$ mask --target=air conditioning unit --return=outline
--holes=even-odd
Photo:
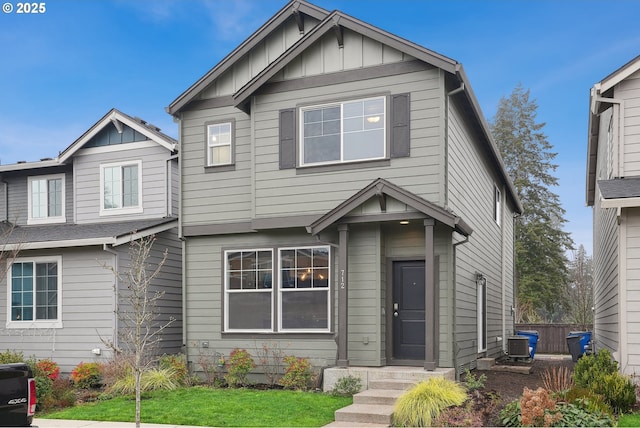
[[[529,338],[524,336],[513,336],[508,338],[508,353],[510,358],[530,358],[529,343]]]

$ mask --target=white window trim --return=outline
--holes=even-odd
[[[62,315],[62,283],[62,256],[43,256],[39,257],[17,258],[12,263],[19,263],[30,262],[34,263],[57,262],[58,272],[57,310],[58,320],[43,320],[15,321],[11,320],[12,307],[11,304],[12,282],[11,267],[10,265],[7,271],[7,316],[6,329],[56,329],[63,328]],[[34,284],[34,300],[36,295],[35,290],[35,281]],[[34,315],[35,313],[35,305],[34,307]]]
[[[65,211],[66,205],[66,186],[65,173],[60,174],[55,174],[36,176],[29,176],[27,185],[28,189],[27,201],[28,203],[28,213],[27,224],[31,225],[59,223],[66,223],[66,215]],[[32,218],[32,182],[42,180],[50,180],[52,179],[62,179],[61,194],[62,203],[61,212],[61,216],[56,216],[40,218]]]
[[[230,165],[234,164],[234,155],[233,151],[234,137],[234,123],[230,121],[222,121],[224,122],[206,123],[207,135],[206,148],[207,166],[210,167],[223,166]],[[210,141],[209,126],[219,126],[221,125],[229,125],[230,129],[230,139],[229,143],[221,144],[211,144]],[[213,147],[222,147],[227,145],[229,148],[229,162],[221,163],[213,163],[211,157],[211,153],[209,149]]]
[[[327,333],[331,332],[331,319],[332,314],[331,307],[331,290],[332,282],[331,255],[331,247],[324,245],[312,245],[308,246],[281,247],[277,249],[278,281],[277,293],[278,305],[276,316],[277,318],[278,331],[284,333]],[[282,326],[282,294],[283,290],[280,284],[281,279],[279,274],[282,272],[281,259],[280,253],[284,250],[312,249],[313,248],[326,248],[328,251],[329,262],[328,260],[328,287],[326,288],[327,298],[327,329],[284,329]],[[319,291],[319,289],[310,288],[306,289],[299,289],[295,291],[288,289],[284,292],[298,292]]]
[[[387,159],[388,155],[388,141],[389,115],[386,96],[377,96],[375,97],[370,97],[346,100],[337,102],[305,106],[299,108],[298,120],[299,122],[298,148],[300,153],[299,164],[302,167],[343,164],[371,161],[374,160]],[[383,155],[380,157],[355,159],[349,160],[343,160],[344,152],[344,134],[342,122],[343,122],[343,108],[344,104],[348,103],[371,100],[379,99],[383,100],[384,110],[383,146]],[[332,106],[340,106],[340,120],[341,124],[340,135],[340,140],[341,159],[321,162],[315,162],[305,163],[304,158],[304,111],[313,110]]]
[[[143,175],[142,170],[142,160],[134,160],[132,161],[128,161],[100,164],[100,198],[99,202],[100,206],[99,215],[102,216],[116,215],[135,214],[143,213],[143,206],[142,202],[143,198],[142,189],[142,179]],[[138,206],[132,207],[111,208],[107,209],[104,208],[104,170],[107,168],[128,166],[131,165],[138,165]]]
[[[223,283],[224,291],[224,332],[233,333],[258,333],[273,332],[274,321],[273,317],[277,315],[274,310],[274,294],[276,273],[275,268],[276,264],[274,258],[274,248],[243,248],[241,249],[225,250],[224,253]],[[272,257],[272,287],[269,289],[259,290],[261,289],[249,290],[230,290],[228,287],[228,281],[227,258],[229,253],[240,252],[252,252],[269,251]],[[271,310],[272,316],[270,329],[233,329],[229,327],[229,294],[244,293],[258,293],[256,292],[267,293],[271,293]]]

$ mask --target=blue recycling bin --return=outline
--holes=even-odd
[[[522,336],[528,337],[529,342],[530,354],[530,355],[532,359],[536,356],[535,355],[537,344],[539,337],[539,332],[534,330],[527,330],[523,331],[517,331],[517,335]]]

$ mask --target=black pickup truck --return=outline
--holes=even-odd
[[[24,363],[0,364],[0,426],[31,426],[36,405],[36,386],[34,377],[32,371],[28,365]]]

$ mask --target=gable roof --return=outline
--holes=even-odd
[[[217,78],[230,68],[241,58],[263,40],[284,22],[292,16],[295,16],[302,33],[303,15],[307,15],[319,20],[323,20],[329,13],[328,11],[302,0],[292,0],[279,11],[235,49],[224,58],[215,66],[171,103],[166,109],[169,114],[175,115],[198,95],[203,90]]]
[[[603,110],[603,104],[608,105],[606,96],[612,96],[611,89],[640,69],[640,55],[639,55],[594,85],[590,91],[590,105],[588,125],[588,138],[587,157],[586,180],[586,205],[593,206],[595,199],[597,157],[598,149],[598,141],[600,130],[600,124],[599,115]]]
[[[400,187],[382,178],[378,178],[348,199],[343,202],[336,207],[319,218],[306,228],[308,232],[315,235],[321,232],[330,226],[338,222],[344,217],[354,210],[373,197],[384,198],[388,196],[397,200],[405,204],[421,213],[442,223],[450,227],[462,235],[467,236],[472,233],[472,228],[468,225],[458,216]]]
[[[142,134],[151,140],[171,151],[175,151],[177,147],[177,141],[160,131],[160,129],[138,118],[134,118],[114,108],[112,109],[99,120],[88,130],[74,142],[59,154],[58,159],[60,163],[64,163],[71,157],[109,123],[113,123],[120,133],[123,124]]]
[[[334,31],[340,44],[343,27],[384,44],[444,71],[456,79],[462,89],[470,113],[486,143],[490,157],[505,184],[516,213],[522,213],[523,209],[511,180],[507,173],[497,146],[493,139],[488,125],[462,66],[459,62],[359,20],[339,11],[328,12],[302,0],[293,0],[258,30],[166,108],[168,113],[176,115],[200,94],[203,90],[251,49],[267,37],[277,26],[281,24],[292,14],[303,12],[321,21],[241,88],[232,96],[235,106],[242,109],[249,98],[296,57],[328,32]]]
[[[129,242],[133,239],[137,239],[167,230],[178,226],[178,220],[174,216],[158,219],[151,219],[120,222],[111,222],[84,224],[61,224],[37,226],[14,226],[12,233],[8,235],[5,244],[5,250],[12,250],[18,247],[20,250],[87,246],[92,245],[108,245],[117,246]],[[0,233],[10,229],[11,225],[6,222],[0,222]]]

